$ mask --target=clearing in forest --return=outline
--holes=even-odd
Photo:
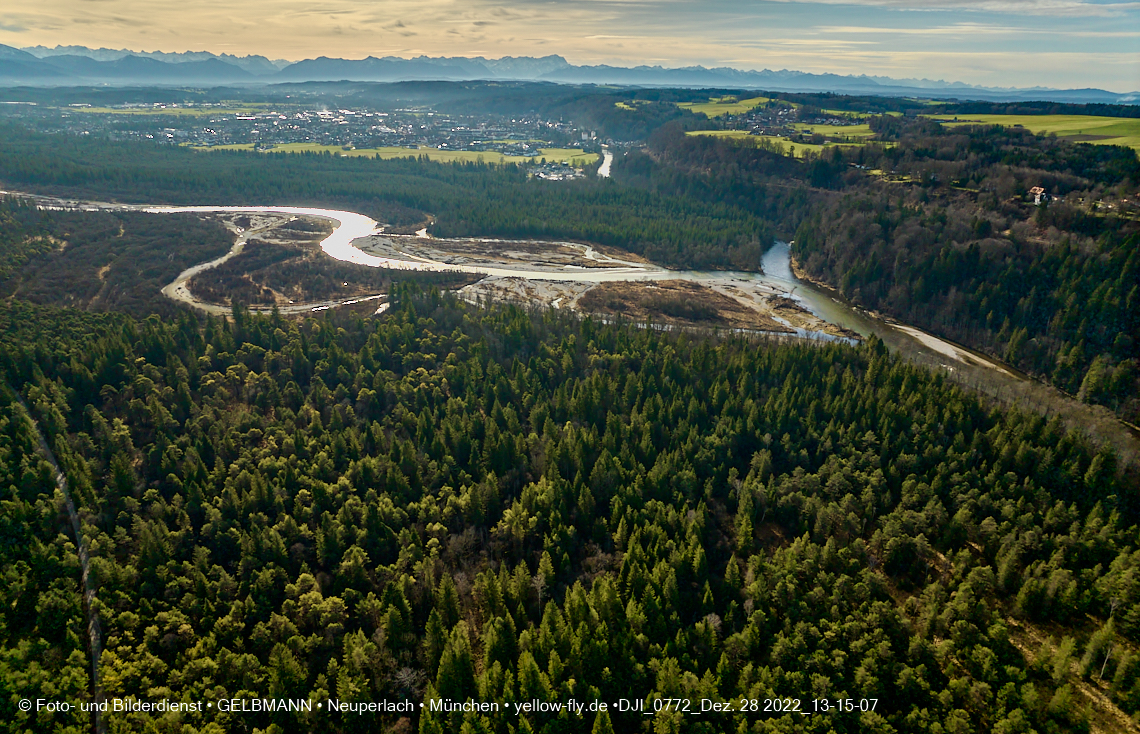
[[[710,118],[744,113],[760,105],[774,100],[764,97],[758,97],[741,100],[734,96],[710,98],[708,102],[678,103],[678,107],[697,113],[704,114]]]

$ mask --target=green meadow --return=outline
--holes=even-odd
[[[869,124],[849,125],[833,125],[796,123],[794,126],[796,130],[806,133],[818,133],[831,138],[847,138],[866,139],[874,136],[874,132],[870,128]]]
[[[679,103],[678,107],[703,114],[710,118],[744,113],[760,105],[773,101],[769,98],[759,97],[740,100],[736,97],[731,96],[727,97],[713,97],[707,102]]]
[[[962,114],[958,115],[929,115],[949,127],[973,124],[996,124],[1009,127],[1022,126],[1038,134],[1056,133],[1057,137],[1079,142],[1126,146],[1140,150],[1140,119],[1096,116],[1070,115],[987,115]]]
[[[431,160],[442,162],[476,162],[480,160],[490,164],[538,162],[544,158],[549,162],[566,162],[574,166],[588,165],[598,160],[598,154],[584,152],[578,149],[542,148],[540,156],[533,158],[522,156],[510,156],[491,151],[467,151],[426,148],[389,147],[344,149],[340,146],[311,143],[287,143],[277,145],[264,152],[283,153],[326,152],[346,157],[378,157],[385,159],[425,156]],[[220,150],[253,150],[253,144],[234,144],[194,148],[201,151]]]

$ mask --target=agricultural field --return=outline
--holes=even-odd
[[[803,107],[800,103],[764,97],[757,97],[745,99],[739,99],[733,96],[713,97],[706,102],[677,103],[677,107],[697,113],[705,114],[709,119],[723,116],[742,114],[764,104],[772,102],[779,102],[781,106],[797,109]],[[849,110],[821,109],[822,113],[833,117],[863,119],[868,113],[853,112]],[[900,116],[900,112],[887,112],[893,116]]]
[[[735,115],[744,113],[758,106],[773,101],[769,98],[759,97],[740,100],[736,97],[729,96],[727,97],[712,97],[708,102],[696,103],[679,103],[678,107],[697,113],[705,114],[708,118],[713,118],[728,115]]]
[[[479,160],[492,164],[538,162],[545,158],[549,162],[566,162],[571,165],[579,166],[593,164],[598,158],[598,154],[585,152],[579,149],[543,148],[539,157],[511,156],[492,151],[471,151],[428,148],[386,147],[345,149],[341,146],[312,143],[286,143],[276,145],[264,152],[278,153],[328,152],[346,157],[378,157],[385,159],[425,156],[434,161],[445,162],[475,162]],[[254,150],[253,144],[233,144],[207,147],[195,147],[195,150],[207,151],[214,150]]]
[[[1140,119],[1076,115],[930,115],[931,119],[935,119],[950,127],[974,124],[996,124],[1008,127],[1022,126],[1038,134],[1056,133],[1058,137],[1077,142],[1125,146],[1140,150]]]
[[[796,130],[806,133],[818,133],[830,138],[841,138],[862,140],[872,138],[875,134],[870,128],[869,124],[849,125],[829,125],[798,123],[794,125]]]
[[[834,143],[816,144],[797,142],[785,137],[771,136],[756,136],[784,147],[787,152],[797,158],[802,158],[809,152],[816,154],[826,149],[830,149],[834,147],[858,147],[866,143]]]

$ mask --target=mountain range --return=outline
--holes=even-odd
[[[543,81],[574,84],[611,84],[635,86],[734,88],[953,99],[1004,101],[1038,100],[1077,103],[1140,104],[1140,92],[1118,93],[1099,89],[999,88],[936,80],[821,74],[784,70],[740,70],[731,68],[587,65],[572,65],[562,56],[485,58],[481,57],[370,57],[358,60],[322,57],[291,62],[258,56],[217,55],[207,52],[169,53],[87,48],[82,46],[33,47],[21,49],[0,45],[0,86],[73,86],[96,85],[127,86],[182,85],[219,86],[331,81],[384,82],[437,80],[444,81],[494,80]]]

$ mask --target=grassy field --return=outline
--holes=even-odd
[[[345,150],[340,146],[311,143],[288,143],[278,145],[268,151],[275,153],[328,152],[347,157],[378,157],[385,159],[426,156],[431,160],[443,162],[475,162],[481,159],[490,164],[538,162],[544,158],[549,162],[567,162],[571,165],[579,166],[591,164],[598,159],[598,154],[584,152],[578,149],[543,148],[542,155],[535,158],[520,156],[509,156],[496,152],[445,150],[433,148],[420,148],[386,147]],[[253,144],[236,144],[208,147],[196,147],[195,150],[253,150]]]
[[[782,100],[776,100],[772,98],[758,97],[740,100],[735,97],[712,97],[708,102],[678,103],[678,107],[689,110],[695,113],[702,113],[711,118],[727,115],[744,113],[762,104],[778,101],[783,105],[793,108],[800,108],[803,104]],[[821,112],[830,116],[843,118],[847,117],[862,118],[871,113],[863,113],[846,110],[822,109]],[[887,112],[893,116],[902,116],[900,112]]]
[[[733,138],[750,138],[767,140],[783,148],[785,155],[792,154],[798,158],[802,158],[808,152],[817,153],[824,149],[836,146],[857,146],[865,144],[864,142],[838,143],[827,143],[822,145],[794,142],[785,137],[761,135],[753,136],[747,131],[727,130],[729,131],[694,131],[686,134],[693,135],[708,135],[716,137]]]
[[[739,138],[760,137],[762,136],[752,136],[749,131],[737,130],[699,130],[686,133],[689,135],[694,135],[718,137],[731,138]]]
[[[956,120],[954,115],[930,115],[932,119],[938,120],[951,127],[972,124],[996,124],[1004,126],[1022,126],[1036,133],[1056,133],[1058,137],[1080,142],[1126,146],[1140,150],[1140,119],[1073,115],[975,115],[960,114]]]
[[[744,113],[760,105],[773,101],[769,98],[759,97],[740,100],[735,97],[713,97],[708,102],[698,103],[679,103],[678,107],[703,114],[710,118]]]
[[[852,125],[848,126],[840,125],[817,125],[798,123],[794,125],[795,129],[807,133],[819,133],[828,137],[841,138],[866,139],[874,135],[870,128],[869,124]]]

